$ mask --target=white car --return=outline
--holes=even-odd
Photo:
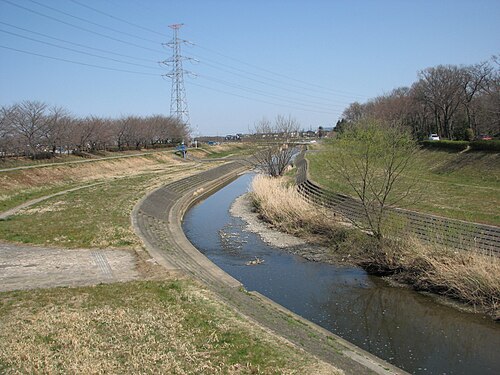
[[[438,141],[440,140],[440,136],[439,138],[438,134],[430,134],[429,138],[427,138],[431,141]]]

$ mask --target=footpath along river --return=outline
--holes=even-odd
[[[183,229],[191,242],[212,261],[241,282],[247,290],[256,290],[283,306],[368,351],[411,373],[420,374],[500,374],[500,325],[485,316],[462,312],[436,302],[433,298],[403,288],[391,287],[383,279],[368,275],[360,268],[338,266],[309,261],[266,243],[256,234],[245,230],[246,224],[241,218],[230,216],[229,209],[236,198],[248,191],[253,175],[247,173],[195,206],[184,216]],[[246,264],[256,258],[263,259],[264,263],[252,267]]]

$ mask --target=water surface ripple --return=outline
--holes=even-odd
[[[341,267],[307,261],[266,244],[257,235],[244,230],[245,222],[228,214],[233,201],[248,190],[252,175],[246,174],[191,209],[184,218],[183,228],[189,240],[212,261],[241,282],[249,290],[256,290],[289,309],[374,354],[409,372],[417,374],[500,374],[500,326],[486,317],[463,312],[437,303],[430,297],[402,288],[391,287],[382,279],[367,275],[361,268]],[[254,267],[245,264],[256,257],[264,259],[265,263]]]

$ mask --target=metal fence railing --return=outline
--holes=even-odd
[[[500,257],[500,227],[446,218],[429,214],[421,213],[399,208],[390,208],[388,214],[393,223],[398,223],[390,228],[396,236],[400,233],[408,233],[425,242],[435,243],[462,250],[473,250]],[[342,215],[351,221],[355,222],[365,227],[366,217],[361,202],[351,197],[329,191],[310,180],[307,172],[308,168],[307,161],[304,156],[304,151],[295,160],[297,171],[296,179],[297,189],[302,196],[313,203],[329,208]]]

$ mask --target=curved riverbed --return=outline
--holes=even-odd
[[[486,317],[462,312],[437,303],[431,298],[407,289],[390,287],[380,278],[369,276],[361,269],[310,262],[264,243],[258,235],[245,231],[245,222],[229,214],[230,205],[238,196],[247,192],[252,175],[246,174],[191,209],[184,218],[183,228],[189,240],[212,261],[241,282],[249,290],[256,290],[298,314],[407,371],[420,374],[497,374],[500,368],[500,326]],[[265,260],[263,264],[252,266],[245,265],[256,257]]]

